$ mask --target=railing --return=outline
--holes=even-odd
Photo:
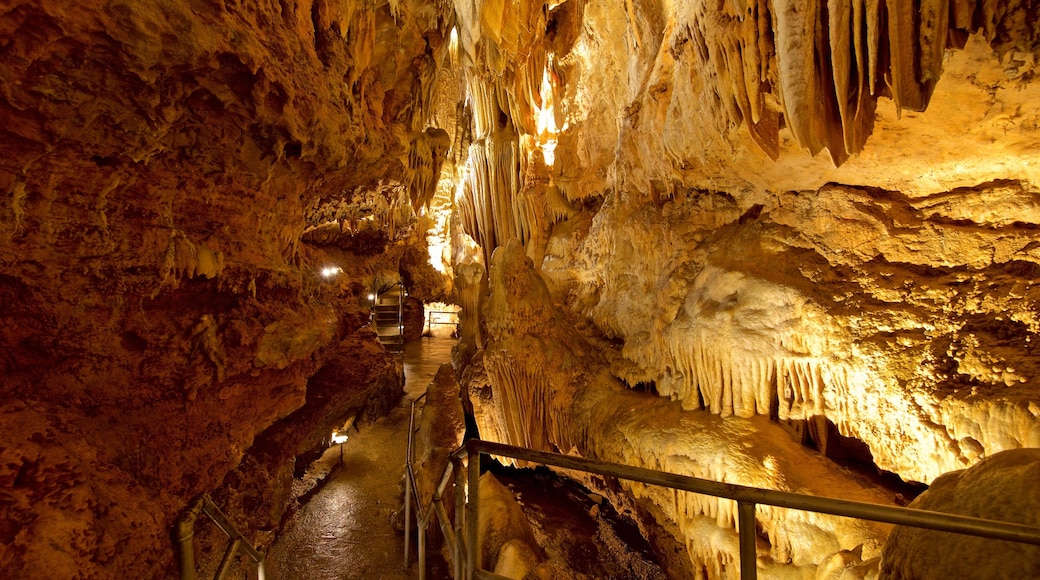
[[[415,497],[415,508],[418,522],[424,518],[424,510],[418,495],[418,491],[416,487],[413,467],[414,457],[415,412],[416,404],[426,397],[428,393],[424,393],[411,401],[409,421],[405,469],[405,499],[404,503],[405,513],[405,548],[404,567],[407,568],[410,564],[411,521],[412,501]]]
[[[1040,528],[947,513],[820,497],[719,482],[589,459],[533,450],[475,439],[470,439],[452,455],[431,502],[431,507],[419,520],[419,572],[421,580],[425,573],[425,530],[433,513],[440,519],[455,570],[455,578],[500,578],[479,567],[478,557],[480,553],[478,476],[481,454],[508,457],[523,461],[667,487],[736,501],[738,506],[738,530],[741,579],[753,580],[757,578],[755,539],[755,507],[760,504],[1010,541],[1040,545]],[[441,498],[453,471],[455,475],[455,524],[453,530],[441,504]],[[463,506],[462,489],[467,489],[468,503]],[[463,457],[467,464],[465,481],[462,474]],[[412,480],[409,454],[409,482]],[[409,558],[406,542],[406,566]]]
[[[223,513],[207,494],[203,494],[194,500],[178,519],[176,524],[177,536],[176,536],[178,559],[181,580],[195,580],[197,575],[195,564],[193,539],[195,522],[200,513],[207,515],[231,540],[214,576],[214,580],[222,580],[226,578],[234,562],[234,558],[240,549],[256,564],[256,580],[265,580],[264,559],[244,537],[227,519]]]
[[[427,325],[432,335],[432,329],[433,325],[451,325],[458,328],[460,322],[450,320],[450,316],[459,314],[454,311],[434,311],[432,310],[427,312]],[[434,315],[449,315],[449,321],[434,320]]]
[[[417,430],[414,424],[416,404],[426,397],[427,392],[412,401],[409,422],[407,452],[405,471],[406,478],[405,491],[405,538],[404,565],[406,569],[410,566],[411,552],[410,548],[412,519],[411,512],[415,508],[418,536],[418,570],[419,580],[426,580],[426,531],[434,517],[438,518],[446,544],[452,555],[453,578],[462,578],[465,548],[458,540],[462,533],[462,519],[459,515],[465,512],[464,496],[456,491],[465,487],[465,472],[457,451],[450,456],[428,508],[424,509],[418,493],[413,466],[414,458],[414,436]],[[453,528],[442,501],[445,490],[454,473],[455,484],[455,527]]]

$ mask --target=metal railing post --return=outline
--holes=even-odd
[[[480,556],[479,533],[479,491],[480,455],[471,445],[467,445],[468,471],[468,506],[467,513],[468,551],[466,578],[470,580],[474,579]]]
[[[193,547],[194,526],[198,516],[205,513],[231,541],[216,572],[215,579],[220,580],[228,575],[234,560],[235,554],[241,550],[257,565],[257,579],[264,580],[264,559],[228,519],[207,494],[202,494],[195,499],[178,519],[176,526],[176,540],[181,580],[194,580],[197,576],[195,565]]]
[[[757,580],[757,555],[756,544],[755,503],[738,501],[738,510],[739,546],[740,562],[740,574],[741,580]]]
[[[404,568],[407,569],[410,565],[411,522],[412,518],[411,510],[412,494],[411,460],[410,456],[405,466],[405,481],[404,516],[405,522],[404,553]],[[420,536],[420,552],[422,551],[421,540]]]
[[[412,467],[414,459],[414,437],[416,432],[415,421],[415,408],[417,403],[426,397],[426,392],[411,401],[407,439],[405,470],[405,542],[404,568],[407,569],[410,565],[411,528],[412,522],[412,506],[413,496],[417,503],[421,503],[415,488],[415,479]],[[418,510],[415,515],[419,516]]]
[[[235,538],[228,547],[219,565],[216,573],[214,577],[217,580],[225,580],[234,562],[234,558],[242,542],[242,538]]]
[[[420,529],[418,531],[418,547],[420,567],[418,572],[419,580],[425,580],[426,572],[426,543],[427,525],[419,525]]]
[[[463,563],[467,557],[468,553],[464,536],[465,501],[464,492],[467,474],[462,468],[461,460],[453,456],[451,460],[454,466],[455,474],[454,489],[455,509],[454,514],[455,524],[456,552],[453,564],[453,579],[462,580],[464,569]]]

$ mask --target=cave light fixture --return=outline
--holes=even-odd
[[[326,266],[320,271],[321,276],[327,279],[330,279],[334,277],[343,272],[343,268],[336,266]]]
[[[339,445],[340,456],[339,461],[341,468],[343,465],[343,446],[348,439],[348,435],[344,433],[337,430],[333,430],[331,434],[331,445]]]

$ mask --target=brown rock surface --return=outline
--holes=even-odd
[[[418,17],[398,20],[385,3],[343,2],[75,2],[5,1],[0,9],[0,180],[0,373],[4,442],[0,448],[1,567],[23,577],[154,577],[174,572],[170,533],[173,519],[193,495],[217,487],[260,433],[307,402],[308,380],[323,364],[332,346],[364,324],[363,293],[379,270],[396,274],[406,228],[365,249],[366,258],[302,243],[304,228],[320,224],[308,212],[314,203],[381,180],[409,182],[408,140],[422,121],[444,33],[435,8],[393,4]],[[327,282],[316,275],[330,257],[343,260],[339,281]]]
[[[0,288],[0,565],[25,577],[159,576],[173,572],[169,526],[190,498],[225,482],[266,432],[301,409],[311,418],[343,402],[313,406],[311,377],[329,363],[369,368],[364,380],[381,381],[382,353],[355,333],[367,322],[367,292],[403,280],[419,301],[454,296],[465,309],[457,362],[483,435],[497,439],[727,477],[705,458],[744,457],[732,447],[765,445],[784,423],[831,457],[849,440],[877,466],[922,483],[1002,450],[1040,446],[1040,402],[1034,346],[1040,339],[1037,296],[1040,103],[1040,31],[1034,2],[818,2],[779,0],[641,2],[343,1],[230,2],[9,0],[0,5]],[[729,509],[631,490],[616,497],[647,515],[694,554],[728,554]],[[807,567],[853,546],[837,527],[815,520],[769,530],[771,558]],[[453,248],[437,252],[448,279],[425,264],[424,229],[453,237]],[[488,297],[491,257],[516,238],[522,247],[497,260],[516,271],[496,274],[499,288]],[[315,424],[277,452],[306,452],[327,427]],[[347,338],[368,355],[344,361],[333,352]],[[777,483],[761,455],[751,454],[755,475]],[[803,454],[780,443],[759,453]],[[728,570],[730,556],[719,556],[710,571]]]

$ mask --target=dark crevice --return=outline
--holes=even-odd
[[[817,451],[829,460],[894,493],[896,503],[905,506],[929,487],[922,483],[904,480],[894,473],[884,470],[877,466],[867,444],[856,438],[842,435],[834,423],[822,415],[816,415],[807,420],[792,420],[779,422],[793,438],[809,448]]]

